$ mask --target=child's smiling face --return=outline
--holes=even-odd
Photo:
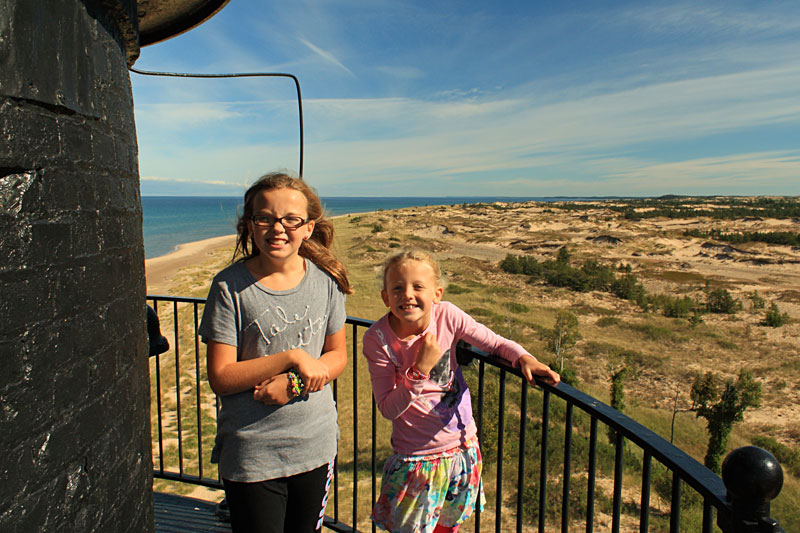
[[[261,254],[270,261],[281,262],[294,258],[297,254],[303,241],[311,235],[314,227],[314,221],[305,222],[298,228],[287,228],[277,222],[263,226],[256,225],[252,220],[248,220],[248,228],[256,246]],[[266,216],[275,219],[279,217],[294,217],[306,220],[308,216],[307,198],[300,192],[290,188],[263,190],[255,196],[252,202],[252,211],[254,215]]]
[[[443,289],[437,282],[433,268],[425,262],[414,260],[409,260],[394,265],[386,272],[384,284],[384,288],[381,292],[382,299],[396,320],[394,325],[402,329],[402,335],[421,334],[429,324],[433,304],[440,302],[443,294]]]

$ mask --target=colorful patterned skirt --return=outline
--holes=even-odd
[[[477,438],[473,438],[465,444],[444,452],[430,455],[393,455],[386,462],[383,474],[381,493],[372,513],[372,518],[378,527],[393,533],[431,533],[437,524],[447,527],[462,524],[473,512],[477,503],[482,511],[485,500],[481,479],[482,461]]]

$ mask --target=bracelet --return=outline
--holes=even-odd
[[[304,388],[305,390],[305,385],[302,378],[295,369],[290,369],[287,374],[289,382],[289,387],[291,394],[295,397],[303,394]]]
[[[408,368],[406,372],[406,376],[410,379],[416,381],[425,380],[429,379],[429,375],[424,374],[418,370],[416,368],[413,364],[412,366]]]

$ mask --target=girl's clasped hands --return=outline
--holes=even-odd
[[[325,384],[330,381],[330,373],[328,367],[322,362],[312,357],[302,349],[295,349],[292,355],[298,360],[295,367],[296,375],[300,380],[300,395],[307,395],[308,393],[321,391]],[[296,396],[292,390],[292,384],[288,373],[284,373],[269,378],[256,385],[253,395],[254,399],[268,405],[284,405]]]

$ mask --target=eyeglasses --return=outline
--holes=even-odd
[[[273,227],[276,222],[280,223],[285,230],[294,230],[309,222],[310,219],[304,219],[300,216],[292,215],[281,217],[274,217],[267,215],[255,215],[250,218],[256,226],[263,227]]]

